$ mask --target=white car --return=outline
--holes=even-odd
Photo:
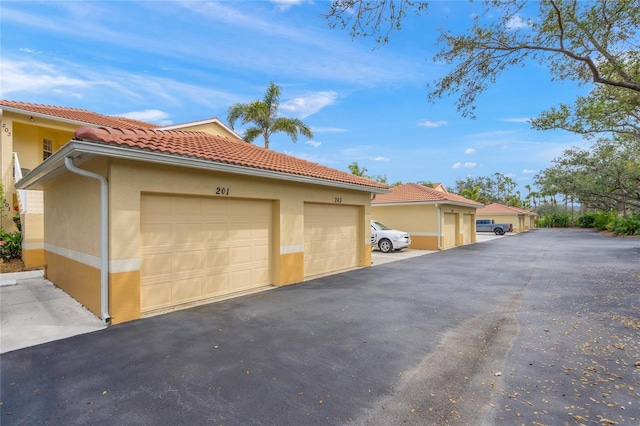
[[[388,253],[394,250],[400,250],[409,246],[411,242],[409,234],[405,232],[392,229],[379,222],[372,220],[371,223],[371,233],[372,249],[378,247],[381,252]]]

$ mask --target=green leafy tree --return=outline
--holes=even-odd
[[[358,176],[365,177],[369,178],[370,177],[366,174],[367,170],[366,167],[360,167],[358,163],[356,162],[352,162],[347,166],[351,174]]]
[[[253,126],[248,127],[243,134],[243,139],[251,144],[258,136],[262,136],[264,140],[264,147],[269,149],[269,142],[272,134],[280,132],[287,134],[296,143],[299,134],[309,138],[313,138],[313,134],[310,128],[299,119],[282,117],[278,117],[279,103],[279,99],[281,92],[280,87],[271,82],[268,87],[263,100],[256,100],[246,104],[242,103],[237,103],[231,106],[228,110],[227,121],[233,130],[237,120],[241,120],[242,126],[253,122]]]
[[[607,0],[579,1],[547,0],[543,1],[511,0],[483,0],[486,11],[482,16],[494,16],[490,21],[477,17],[471,27],[461,34],[455,34],[441,27],[438,41],[443,48],[433,57],[434,61],[451,65],[452,69],[443,77],[436,80],[428,96],[431,101],[450,95],[457,96],[456,105],[463,116],[474,116],[476,97],[493,84],[504,70],[523,66],[532,61],[546,65],[552,78],[559,80],[572,80],[580,84],[594,83],[598,85],[618,88],[634,92],[640,92],[638,41],[637,34],[640,24],[640,9],[635,1],[611,1]],[[387,43],[391,32],[401,30],[401,23],[410,9],[418,14],[427,9],[428,2],[398,1],[389,0],[377,2],[366,0],[334,0],[326,17],[332,25],[348,28],[352,37],[377,36],[377,42]]]
[[[500,173],[496,173],[492,176],[470,177],[456,180],[454,192],[467,198],[469,198],[484,204],[499,203],[507,205],[516,205],[521,208],[524,204],[522,201],[516,202],[516,199],[520,200],[520,194],[514,189],[518,186],[513,179]]]
[[[635,138],[618,136],[612,140],[608,139],[602,139],[597,142],[589,149],[572,148],[564,151],[563,155],[553,160],[552,166],[542,171],[536,175],[535,181],[542,194],[564,194],[566,199],[573,199],[588,208],[603,211],[615,210],[624,215],[630,210],[640,209],[640,146],[635,142]]]

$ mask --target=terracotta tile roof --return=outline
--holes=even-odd
[[[479,208],[476,213],[478,215],[504,214],[523,215],[536,215],[536,213],[527,210],[521,209],[516,207],[508,206],[498,203],[493,203],[481,208]]]
[[[0,100],[0,107],[11,108],[23,111],[28,115],[30,113],[41,114],[57,118],[76,121],[101,126],[121,128],[138,128],[151,129],[160,127],[157,125],[127,118],[102,115],[91,111],[80,109],[64,107],[44,105],[6,100]]]
[[[418,184],[412,183],[409,183],[390,188],[391,193],[377,195],[371,205],[391,203],[431,202],[456,203],[464,204],[476,207],[483,207],[481,203],[468,199],[459,195],[444,192]]]
[[[387,185],[358,176],[270,150],[242,141],[200,132],[191,131],[136,129],[118,129],[103,127],[98,128],[82,127],[75,131],[74,139],[115,146],[126,147],[137,150],[161,153],[183,157],[202,159],[217,163],[221,163],[290,174],[380,189],[388,189]]]

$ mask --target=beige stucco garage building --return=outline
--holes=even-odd
[[[534,227],[536,213],[522,209],[497,203],[492,203],[477,210],[478,219],[493,219],[495,223],[509,223],[513,225],[513,232],[518,233],[528,231]]]
[[[389,226],[409,233],[412,241],[410,248],[430,250],[446,249],[476,242],[475,231],[475,219],[476,209],[484,205],[458,195],[413,183],[409,183],[390,188],[390,193],[377,195],[372,202],[372,218]]]
[[[388,191],[386,185],[229,138],[194,131],[132,130],[82,127],[75,132],[75,137],[17,183],[18,188],[44,190],[44,256],[47,277],[99,316],[117,323],[164,311],[276,286],[298,283],[308,278],[371,264],[370,226],[372,194],[379,195]]]

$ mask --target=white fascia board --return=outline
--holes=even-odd
[[[105,127],[99,125],[82,121],[63,118],[57,116],[40,113],[35,112],[11,107],[4,106],[0,106],[0,109],[11,112],[29,116],[31,117],[44,119],[61,122],[63,123],[81,126],[98,128],[99,127]]]
[[[229,164],[190,157],[174,155],[110,145],[106,145],[76,140],[72,140],[39,165],[16,184],[17,189],[35,189],[50,178],[57,169],[64,168],[64,158],[68,156],[74,157],[99,156],[148,162],[152,163],[220,172],[304,183],[379,194],[391,192],[390,190],[311,177]]]

